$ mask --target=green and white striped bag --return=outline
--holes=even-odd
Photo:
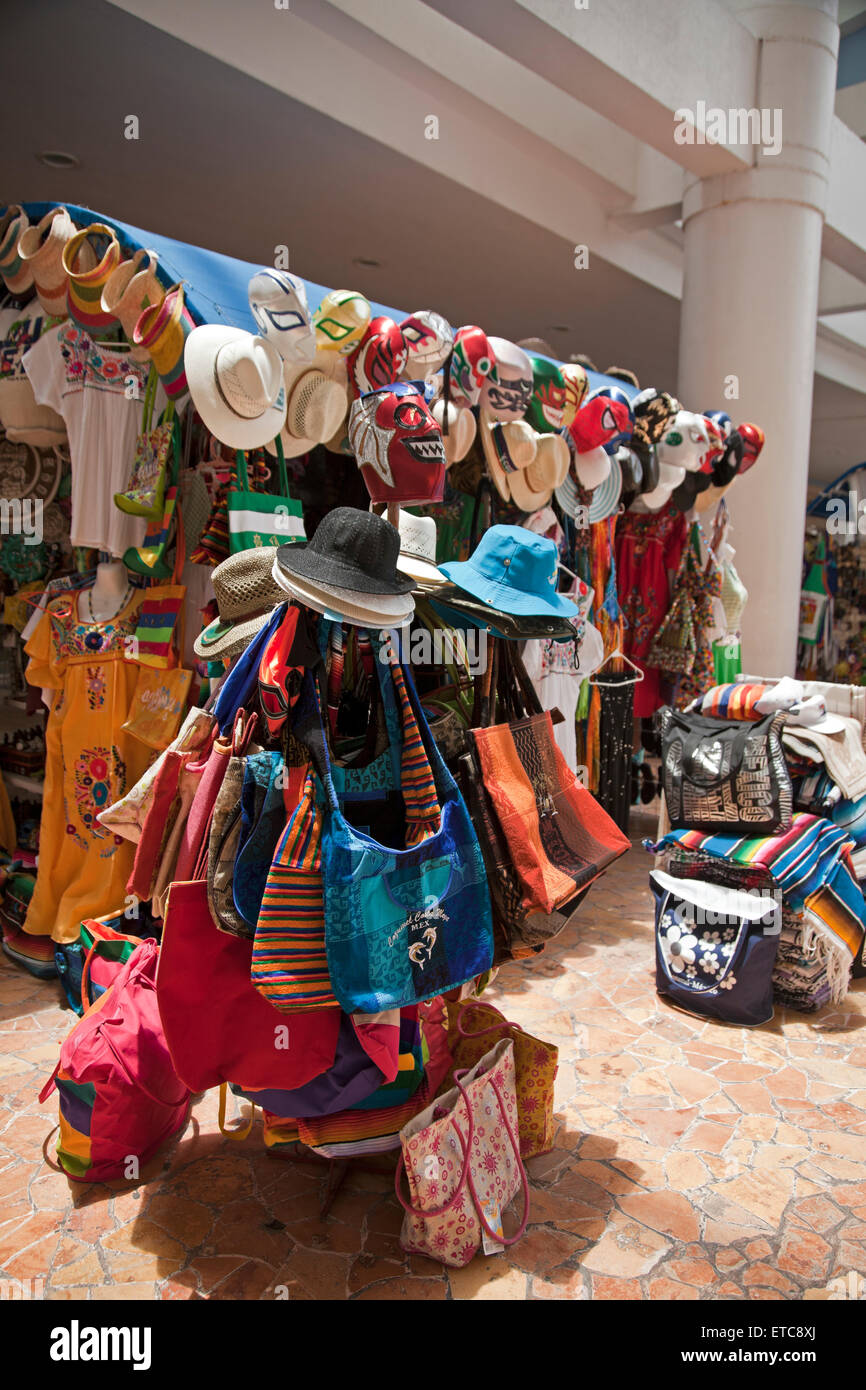
[[[245,455],[240,449],[236,454],[238,490],[228,493],[227,504],[230,552],[234,554],[249,548],[284,545],[293,541],[305,539],[302,504],[290,497],[284,455],[280,437],[276,439],[280,495],[254,492],[249,489]]]

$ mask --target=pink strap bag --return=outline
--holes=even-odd
[[[513,1044],[510,1038],[502,1040],[467,1072],[454,1074],[456,1085],[409,1122],[400,1132],[402,1150],[395,1174],[395,1192],[406,1213],[399,1241],[406,1251],[423,1254],[449,1266],[462,1267],[469,1263],[482,1245],[489,1255],[518,1242],[528,1223],[530,1194],[517,1136],[518,1117]],[[502,1213],[520,1189],[523,1193],[523,1216],[517,1233],[507,1238],[502,1229]],[[406,1201],[400,1189],[401,1173],[405,1168],[412,1201]]]

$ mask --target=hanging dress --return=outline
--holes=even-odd
[[[78,611],[83,592],[65,594],[51,601],[24,649],[30,659],[26,674],[29,683],[52,692],[46,728],[46,766],[36,884],[23,930],[65,943],[77,940],[83,918],[96,917],[123,907],[136,845],[104,829],[95,818],[99,810],[119,800],[146,770],[153,752],[123,730],[139,674],[138,663],[124,658],[135,629],[143,591],[136,591],[120,613],[105,622],[83,622]]]
[[[714,600],[720,598],[722,590],[722,569],[710,551],[704,560],[701,548],[701,532],[699,523],[695,522],[691,527],[684,564],[678,577],[676,587],[684,589],[691,597],[693,603],[695,652],[694,663],[690,672],[681,676],[676,688],[675,706],[681,709],[715,685],[714,655],[711,636],[714,626]]]
[[[660,672],[647,664],[650,647],[658,629],[670,606],[670,589],[668,571],[678,571],[687,528],[684,514],[667,509],[654,513],[625,512],[619,519],[616,534],[617,583],[620,605],[625,622],[623,647],[625,654],[645,672],[645,678],[634,689],[634,715],[647,718],[664,703],[660,689]]]

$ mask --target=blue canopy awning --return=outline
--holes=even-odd
[[[141,247],[152,250],[158,258],[160,278],[167,287],[183,280],[185,287],[185,299],[193,318],[202,323],[221,323],[256,332],[256,326],[249,307],[247,292],[248,281],[262,266],[247,262],[138,228],[101,213],[72,204],[65,204],[74,222],[81,229],[97,221],[113,228],[125,253],[130,254]],[[591,388],[607,385],[621,387],[630,397],[637,393],[628,383],[598,373],[588,372]],[[50,202],[30,202],[23,205],[32,224],[58,204]],[[315,310],[329,289],[305,279],[308,300],[311,311]],[[371,302],[374,315],[386,315],[400,322],[410,312]]]

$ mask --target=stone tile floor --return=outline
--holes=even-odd
[[[401,1212],[393,1196],[391,1173],[350,1172],[327,1220],[318,1219],[325,1178],[318,1170],[266,1155],[257,1130],[242,1144],[219,1135],[214,1093],[200,1099],[184,1136],[152,1164],[143,1185],[81,1186],[50,1170],[42,1150],[56,1122],[56,1098],[40,1108],[36,1098],[74,1016],[60,1005],[60,985],[36,981],[0,958],[0,1275],[41,1280],[50,1299],[505,1299],[795,1300],[849,1271],[866,1272],[866,1016],[866,980],[855,984],[843,1006],[809,1016],[779,1010],[773,1023],[754,1031],[701,1023],[660,1004],[653,990],[649,856],[636,847],[591,891],[575,926],[535,963],[505,967],[488,996],[513,1019],[560,1046],[556,1148],[529,1165],[533,1186],[530,1227],[516,1248],[457,1272],[400,1250]]]

